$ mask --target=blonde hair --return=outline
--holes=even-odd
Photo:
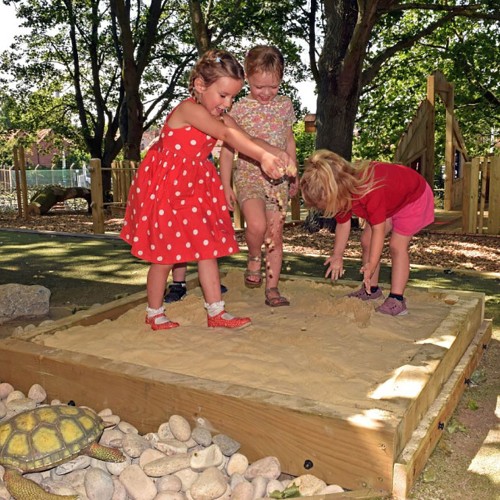
[[[204,53],[196,63],[190,74],[188,88],[191,95],[196,98],[194,84],[196,78],[201,78],[207,87],[211,85],[220,78],[227,77],[243,81],[244,79],[244,72],[243,68],[233,55],[226,51],[214,49]]]
[[[341,212],[351,210],[353,196],[361,197],[380,186],[374,180],[374,172],[370,162],[366,160],[356,163],[351,163],[335,153],[325,149],[321,149],[314,152],[310,157],[305,160],[305,169],[300,181],[302,196],[307,206],[321,209],[326,217],[332,217]]]
[[[244,65],[247,77],[259,72],[276,74],[281,81],[284,73],[284,58],[280,50],[273,46],[262,46],[256,46],[249,50],[245,58]]]

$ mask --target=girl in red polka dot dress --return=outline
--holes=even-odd
[[[191,97],[181,102],[167,117],[158,141],[150,149],[141,164],[130,188],[124,223],[120,236],[131,245],[131,254],[151,263],[147,278],[147,290],[148,302],[146,320],[153,330],[165,330],[180,326],[165,315],[163,296],[168,275],[174,264],[198,260],[199,279],[203,291],[209,327],[241,328],[251,324],[250,318],[233,316],[226,312],[221,297],[220,280],[217,259],[239,251],[224,193],[217,171],[208,157],[218,139],[228,143],[237,150],[259,161],[268,176],[279,179],[290,158],[284,152],[248,135],[225,113],[242,87],[244,76],[243,68],[230,53],[213,49],[202,56],[191,72],[189,86]]]

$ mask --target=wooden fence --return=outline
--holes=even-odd
[[[114,161],[110,170],[111,170],[113,193],[113,202],[106,203],[103,198],[102,181],[102,168],[100,159],[92,159],[90,162],[90,168],[92,199],[93,229],[95,234],[104,234],[104,209],[109,207],[110,211],[120,217],[124,215],[129,188],[134,175],[138,166],[137,162],[125,161]],[[291,201],[291,219],[295,221],[300,220],[300,202],[298,194]],[[237,206],[233,214],[233,222],[236,229],[240,229],[244,227],[244,219],[243,215]]]
[[[476,233],[480,234],[486,232],[487,234],[496,235],[500,235],[500,156],[489,156],[487,157],[477,157],[464,165],[464,178],[463,195],[462,218],[462,228],[464,233]]]

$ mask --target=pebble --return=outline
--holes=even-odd
[[[245,472],[244,477],[247,479],[251,480],[259,476],[264,477],[268,479],[276,479],[280,476],[281,472],[281,468],[278,458],[270,456],[258,460],[250,465]]]
[[[114,486],[112,477],[101,469],[97,468],[90,468],[85,477],[84,484],[86,493],[89,500],[111,500],[113,496]]]
[[[230,457],[240,449],[241,444],[236,441],[228,436],[223,434],[218,434],[213,437],[213,443],[219,446],[222,453],[226,456]]]
[[[116,416],[110,408],[100,410],[99,414],[109,427],[105,429],[100,440],[101,444],[122,449],[126,461],[119,463],[105,462],[82,455],[44,472],[24,474],[51,492],[62,495],[78,495],[81,500],[249,500],[270,496],[272,492],[282,491],[293,481],[297,486],[302,496],[336,493],[344,490],[338,485],[329,485],[311,474],[289,479],[283,477],[279,460],[274,456],[265,457],[250,464],[247,457],[239,452],[240,443],[224,434],[213,434],[214,428],[205,418],[198,417],[193,431],[187,419],[179,415],[173,415],[154,432],[141,436],[136,427]],[[32,408],[46,400],[46,392],[42,386],[34,384],[28,392],[28,397],[4,381],[0,386],[0,421],[5,421],[16,413],[12,408],[19,410],[25,406]],[[3,484],[0,480],[0,500],[13,500]],[[61,400],[53,399],[51,405],[61,405]],[[0,479],[4,476],[0,465]]]
[[[190,488],[190,494],[194,500],[210,500],[218,498],[223,495],[227,487],[226,480],[222,472],[218,469],[214,467],[210,467],[202,472],[200,475]]]
[[[28,398],[32,399],[33,400],[38,404],[44,402],[47,396],[47,394],[45,390],[42,386],[38,384],[33,384],[35,385],[32,385],[28,392]]]
[[[206,447],[210,446],[212,443],[212,435],[209,429],[201,427],[195,427],[192,432],[191,438],[195,441],[200,445]]]
[[[119,476],[120,480],[123,484],[129,496],[134,500],[153,500],[157,494],[156,486],[151,478],[146,475],[139,465],[135,464],[132,464],[125,469]]]
[[[172,415],[169,419],[168,423],[171,431],[174,437],[180,441],[188,441],[191,436],[191,428],[189,422],[183,417],[179,415]]]

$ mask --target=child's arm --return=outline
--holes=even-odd
[[[221,180],[225,194],[227,203],[230,210],[234,210],[234,206],[236,201],[236,197],[234,192],[232,188],[232,171],[234,155],[234,150],[225,144],[224,144],[220,152],[219,163]]]
[[[188,126],[192,126],[212,137],[222,140],[235,149],[252,158],[259,162],[263,171],[270,177],[276,179],[282,177],[281,169],[285,168],[288,162],[288,156],[283,151],[283,155],[279,157],[275,154],[269,152],[239,128],[232,127],[233,120],[225,116],[223,121],[212,115],[202,106],[190,100],[186,100],[177,107],[169,118],[168,123],[171,128],[180,128]]]
[[[347,222],[341,223],[337,223],[335,231],[335,241],[332,255],[326,260],[324,266],[329,265],[328,266],[325,276],[326,279],[330,274],[332,280],[336,280],[342,277],[344,273],[343,264],[343,254],[347,244],[349,237],[351,225],[351,221],[350,218]]]
[[[364,274],[363,282],[366,290],[369,295],[371,292],[371,279],[376,268],[380,260],[382,254],[385,237],[385,222],[371,226],[371,232],[370,247],[368,259],[361,268],[360,272]]]
[[[291,162],[287,167],[287,175],[294,179],[290,181],[289,197],[292,198],[298,193],[299,187],[299,178],[297,170],[296,149],[296,144],[294,136],[292,127],[290,127],[288,133],[286,147],[285,151],[286,151],[290,158]]]

